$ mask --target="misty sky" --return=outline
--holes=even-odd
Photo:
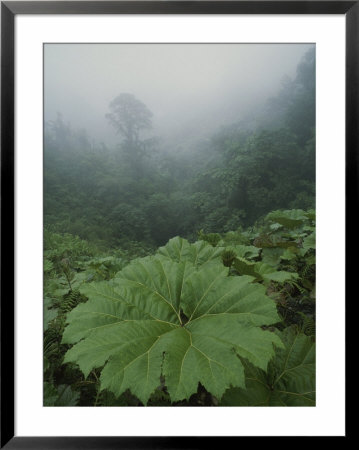
[[[111,144],[119,139],[105,118],[110,101],[121,93],[132,93],[154,113],[154,134],[165,135],[184,132],[189,125],[208,128],[215,128],[238,121],[278,92],[284,76],[294,77],[297,65],[303,55],[313,45],[309,44],[45,44],[44,68],[45,120],[53,120],[58,112],[62,113],[64,120],[74,128],[84,128],[92,138]]]

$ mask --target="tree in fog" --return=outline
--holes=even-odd
[[[152,129],[152,113],[143,102],[137,99],[134,95],[126,93],[122,93],[113,100],[109,106],[111,112],[105,115],[117,132],[123,139],[121,145],[122,155],[129,165],[129,169],[134,177],[143,177],[145,165],[143,159],[150,146],[152,141],[148,139],[147,140],[140,136],[142,132]]]
[[[122,93],[111,102],[109,106],[111,113],[106,114],[106,118],[110,121],[111,125],[115,128],[117,133],[121,134],[122,136],[130,145],[139,143],[139,136],[141,132],[152,128],[152,113],[145,104],[138,100],[134,95],[126,93]]]

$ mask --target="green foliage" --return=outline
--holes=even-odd
[[[86,260],[77,264],[77,268],[84,271],[83,274],[83,278],[87,281],[95,281],[108,280],[113,278],[117,272],[123,268],[128,262],[127,256],[122,257],[112,256],[106,256],[104,257],[97,257]]]
[[[204,233],[202,229],[198,232],[198,236],[199,240],[201,240],[205,241],[209,243],[214,247],[217,246],[217,245],[221,239],[221,237],[219,233]]]
[[[300,212],[300,223],[294,229],[291,222],[281,224],[277,221],[288,216],[296,221],[299,216],[297,212],[280,211],[270,215],[254,228],[216,235],[210,243],[202,239],[192,244],[180,237],[173,238],[153,256],[131,259],[125,249],[108,256],[71,256],[71,245],[68,258],[46,272],[44,314],[44,360],[45,382],[51,386],[46,403],[56,404],[60,388],[69,387],[68,394],[74,392],[77,405],[178,405],[216,405],[223,395],[223,404],[306,404],[305,396],[294,402],[294,394],[283,394],[284,389],[296,389],[290,380],[283,376],[280,392],[249,380],[248,373],[256,373],[257,378],[268,384],[281,356],[281,339],[287,345],[295,330],[308,338],[315,337],[315,239],[314,212]],[[265,261],[267,251],[278,252],[270,265]],[[291,324],[296,324],[281,334],[277,331]]]
[[[279,283],[283,283],[290,280],[294,280],[298,278],[298,274],[296,273],[276,270],[276,268],[271,266],[268,264],[260,262],[256,263],[251,262],[239,257],[234,259],[233,265],[234,267],[240,275],[248,275],[253,276],[256,280],[267,281],[274,281]]]
[[[251,277],[228,277],[228,270],[219,263],[202,261],[196,266],[187,260],[199,252],[195,244],[192,251],[182,241],[182,246],[188,250],[184,256],[147,258],[135,261],[120,272],[111,283],[92,283],[82,289],[90,300],[74,309],[67,317],[68,324],[63,335],[63,342],[71,344],[78,342],[66,353],[65,362],[77,362],[86,377],[94,367],[104,367],[101,374],[101,388],[110,390],[117,396],[129,389],[145,404],[160,382],[160,376],[164,377],[166,387],[172,401],[187,399],[196,392],[199,382],[218,399],[230,385],[243,386],[243,367],[237,355],[247,358],[256,366],[265,370],[268,362],[274,351],[273,344],[280,346],[281,342],[274,334],[260,329],[260,325],[268,325],[278,321],[274,303],[265,294],[263,286],[251,283]],[[173,247],[178,240],[168,246]]]
[[[91,405],[216,405],[225,391],[223,402],[228,402],[229,395],[234,404],[306,404],[302,397],[296,403],[293,396],[273,389],[267,403],[262,400],[269,388],[248,380],[248,370],[260,380],[270,380],[276,358],[281,358],[281,339],[288,343],[289,330],[281,334],[262,330],[273,324],[279,329],[292,324],[304,336],[315,337],[315,240],[314,211],[275,211],[254,228],[217,235],[209,242],[202,240],[192,244],[180,237],[173,238],[153,256],[131,259],[124,249],[113,256],[74,256],[70,243],[77,249],[78,240],[66,237],[68,258],[63,258],[52,266],[45,267],[44,338],[44,362],[45,380],[51,387],[46,404],[58,404],[59,389],[69,386],[68,395],[74,389],[76,404]],[[269,265],[267,252],[276,252]],[[292,382],[283,376],[285,383],[290,387]],[[86,243],[80,243],[86,251]]]
[[[52,309],[44,308],[44,330],[45,332],[48,328],[49,324],[52,320],[56,318],[58,313],[56,309]]]
[[[258,258],[260,253],[260,249],[259,248],[254,246],[240,245],[235,245],[237,246],[229,247],[233,250],[237,257],[250,259],[254,259]]]
[[[177,262],[189,262],[197,266],[199,266],[207,262],[219,260],[223,251],[223,248],[215,248],[204,241],[198,241],[191,245],[187,240],[180,237],[174,237],[165,246],[158,249],[157,255],[163,256]]]
[[[49,260],[45,259],[44,261],[43,268],[44,273],[46,274],[50,273],[53,269],[54,267],[53,263]]]
[[[291,229],[296,228],[302,225],[308,219],[303,210],[288,210],[286,211],[273,211],[267,215],[267,219],[284,226],[285,227]]]
[[[46,258],[44,264],[44,271],[49,272],[54,268],[59,271],[63,260],[68,261],[69,263],[80,257],[93,255],[96,251],[95,247],[91,246],[88,242],[82,240],[78,237],[67,233],[63,234],[55,233],[45,229],[44,232],[44,257]]]
[[[241,231],[243,230],[238,229],[237,231],[229,231],[222,235],[222,238],[220,242],[219,240],[219,245],[222,246],[229,246],[248,245],[250,241],[250,240],[246,232]],[[240,256],[242,255],[237,255]]]
[[[76,406],[78,403],[80,395],[78,392],[72,390],[70,386],[61,385],[57,388],[49,383],[45,382],[44,385],[44,406]]]
[[[231,267],[236,258],[236,254],[233,250],[229,249],[230,250],[225,250],[223,251],[221,256],[223,264],[226,267]]]
[[[298,333],[292,328],[286,328],[280,335],[285,347],[277,350],[276,355],[270,363],[267,372],[255,367],[247,361],[244,362],[246,379],[246,389],[240,388],[233,388],[228,390],[223,397],[221,404],[223,406],[315,406],[315,346],[310,338],[304,334]]]

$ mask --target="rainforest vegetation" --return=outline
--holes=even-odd
[[[211,130],[197,130],[170,141],[154,133],[154,115],[149,106],[132,93],[120,92],[110,102],[104,115],[117,140],[115,146],[94,141],[90,133],[72,127],[61,114],[45,122],[44,133],[44,406],[315,406],[315,51],[310,48],[298,63],[293,78],[284,78],[280,89],[253,114]]]

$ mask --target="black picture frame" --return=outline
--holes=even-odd
[[[14,435],[15,412],[14,407],[14,226],[14,46],[14,17],[19,14],[325,14],[338,14],[345,15],[346,23],[346,236],[356,235],[356,222],[349,220],[349,211],[358,204],[358,192],[359,104],[359,1],[337,1],[332,1],[84,1],[1,1],[1,164],[1,289],[1,438],[0,447],[8,449],[57,449],[172,448],[199,448],[211,445],[232,445],[236,437],[100,437],[20,437]],[[347,296],[353,282],[347,271],[346,276],[346,288]],[[347,239],[346,250],[346,266],[349,267],[349,258],[353,251],[353,242],[349,253]]]

